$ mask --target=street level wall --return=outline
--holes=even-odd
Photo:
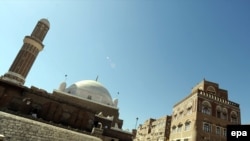
[[[82,133],[77,132],[58,127],[44,123],[37,121],[21,117],[0,111],[0,135],[3,135],[4,137],[3,141],[102,141],[99,138]]]

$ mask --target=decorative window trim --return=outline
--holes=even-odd
[[[216,94],[216,91],[214,87],[212,86],[208,86],[206,90],[208,92],[206,93]]]
[[[237,111],[231,111],[230,115],[230,119],[232,123],[238,123],[238,116],[236,112]]]
[[[216,108],[216,117],[218,118],[222,118],[222,110],[221,106],[218,105]]]
[[[221,134],[221,127],[220,126],[216,126],[216,134],[219,135]]]
[[[211,133],[212,132],[212,128],[210,123],[206,122],[203,122],[203,124],[202,128],[204,132],[208,132]]]
[[[185,123],[185,128],[184,129],[185,131],[189,131],[191,128],[191,121],[189,120],[188,119]]]
[[[210,102],[206,101],[203,101],[202,104],[202,113],[209,115],[211,115],[212,111],[211,105]]]

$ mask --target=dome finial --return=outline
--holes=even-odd
[[[65,83],[67,79],[67,74],[65,74]]]
[[[98,81],[98,77],[99,77],[97,74],[96,81]]]
[[[46,25],[50,28],[50,24],[48,20],[48,19],[43,18],[39,20],[41,21],[40,22],[44,23]]]

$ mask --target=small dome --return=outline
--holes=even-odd
[[[63,91],[65,90],[66,86],[66,82],[62,82],[60,85],[58,90]]]
[[[79,98],[92,100],[99,103],[107,105],[114,106],[114,104],[110,95],[110,94],[106,88],[100,83],[96,81],[92,80],[84,80],[75,83],[69,87],[65,89],[65,93],[66,92],[79,97]]]
[[[39,21],[45,24],[50,28],[50,24],[48,20],[44,18]]]

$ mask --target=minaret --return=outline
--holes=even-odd
[[[44,46],[42,42],[46,35],[50,27],[49,21],[46,19],[42,19],[40,20],[39,20],[32,33],[30,36],[25,36],[24,40],[22,41],[24,42],[22,47],[17,55],[8,72],[4,74],[3,79],[6,80],[19,84],[23,85],[25,83],[25,79],[27,76],[38,54],[44,47]]]

